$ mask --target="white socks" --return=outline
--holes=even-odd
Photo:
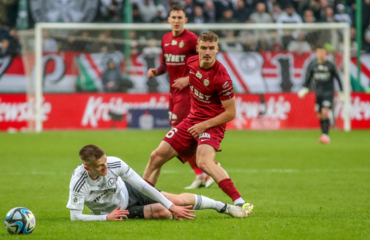
[[[244,199],[241,197],[239,198],[234,201],[234,205],[241,204],[245,203]]]
[[[195,199],[195,203],[193,207],[194,210],[209,209],[214,209],[218,211],[220,211],[225,205],[226,204],[219,201],[216,201],[207,197],[200,195],[195,195],[194,193]]]

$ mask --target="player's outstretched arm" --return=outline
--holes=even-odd
[[[206,129],[214,127],[219,126],[230,121],[234,119],[236,115],[236,108],[235,97],[231,97],[233,98],[227,100],[221,101],[222,104],[225,110],[224,112],[215,117],[200,123],[196,124],[187,130],[195,138],[199,137],[199,135],[203,133]]]
[[[185,77],[182,77],[175,80],[174,81],[174,85],[173,83],[172,87],[177,88],[181,90],[189,85],[189,76]]]
[[[192,206],[178,206],[174,204],[169,208],[169,210],[173,215],[176,219],[182,221],[182,218],[187,218],[185,219],[193,220],[195,217],[195,215],[189,213],[194,212],[196,211],[191,209],[194,207]]]

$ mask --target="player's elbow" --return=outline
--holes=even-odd
[[[230,121],[234,119],[235,119],[236,115],[236,109],[229,109],[231,110],[227,111],[228,121]]]

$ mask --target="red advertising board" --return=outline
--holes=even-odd
[[[61,130],[72,129],[109,129],[113,127],[121,129],[126,129],[129,109],[168,109],[168,94],[99,94],[81,93],[79,94],[45,94],[42,106],[43,126],[45,130],[57,129]],[[303,99],[299,99],[295,93],[280,93],[276,94],[253,95],[241,94],[236,94],[237,118],[228,124],[228,129],[314,129],[320,127],[314,110],[315,95],[310,93]],[[30,109],[26,101],[26,94],[0,94],[0,130],[12,130],[26,128]],[[370,129],[370,95],[361,93],[352,93],[351,122],[353,129]],[[343,127],[343,107],[341,103],[337,103],[334,110],[337,129]],[[123,117],[121,121],[112,121],[113,114]]]

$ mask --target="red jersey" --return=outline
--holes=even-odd
[[[158,68],[159,74],[163,74],[167,70],[169,75],[170,83],[170,97],[173,98],[179,95],[185,94],[189,97],[190,91],[188,87],[181,90],[171,87],[174,83],[174,80],[179,79],[177,78],[188,76],[188,72],[186,63],[189,58],[197,54],[196,49],[198,38],[194,33],[185,29],[179,36],[174,37],[171,31],[163,36],[161,44],[162,50],[162,59],[161,66]]]
[[[221,101],[233,98],[234,97],[233,86],[231,79],[225,67],[217,60],[212,67],[208,69],[204,69],[200,67],[199,56],[192,56],[187,62],[189,74],[189,82],[191,93],[191,108],[190,113],[187,119],[193,124],[195,124],[215,117],[225,111]]]

